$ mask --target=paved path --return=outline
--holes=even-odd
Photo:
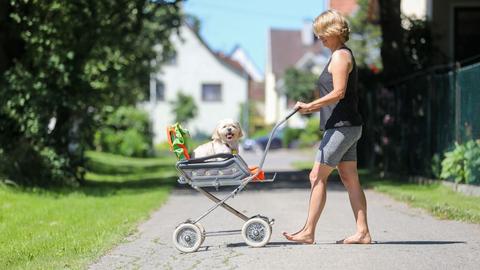
[[[326,207],[320,220],[317,230],[317,245],[299,245],[288,242],[281,235],[282,230],[293,231],[303,225],[305,219],[309,193],[307,181],[299,179],[306,177],[305,173],[282,173],[275,184],[252,184],[228,203],[248,216],[258,214],[276,219],[270,244],[263,248],[251,248],[245,245],[240,235],[207,237],[197,253],[181,254],[172,245],[172,234],[177,224],[189,218],[197,217],[211,206],[211,202],[203,196],[188,189],[176,189],[165,205],[152,215],[151,219],[140,225],[137,233],[126,239],[125,243],[116,247],[89,268],[94,269],[314,269],[480,269],[480,226],[453,221],[443,221],[432,217],[421,210],[410,208],[385,196],[372,191],[366,191],[370,228],[376,244],[368,245],[338,245],[334,242],[353,232],[354,223],[347,195],[343,187],[335,182],[329,183]],[[241,229],[242,221],[220,207],[201,221],[207,232],[212,231]],[[219,196],[227,193],[220,191]]]

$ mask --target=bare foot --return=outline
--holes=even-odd
[[[298,234],[304,231],[305,229],[305,224],[300,230],[294,233],[292,233],[292,234],[285,231],[282,231],[282,233],[286,238],[288,234],[289,237],[290,236],[293,236]]]
[[[283,232],[284,237],[288,240],[291,241],[306,244],[312,244],[314,243],[314,239],[313,235],[305,233],[306,232],[298,232],[294,234],[288,234],[287,232]]]
[[[371,244],[371,237],[369,233],[368,232],[366,233],[357,233],[347,238],[340,240],[335,243],[339,244]]]

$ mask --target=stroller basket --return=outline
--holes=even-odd
[[[178,161],[176,167],[181,174],[180,179],[177,181],[182,184],[190,183],[192,186],[199,187],[210,187],[229,186],[240,185],[243,180],[251,175],[251,173],[245,161],[240,156],[231,154],[218,154],[202,158]]]

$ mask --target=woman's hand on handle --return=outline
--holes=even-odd
[[[299,112],[302,114],[309,114],[314,112],[312,107],[310,103],[306,103],[298,101],[297,102],[294,107],[294,109],[299,109]]]

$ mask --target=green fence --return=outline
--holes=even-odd
[[[376,94],[376,108],[371,108],[369,112],[375,116],[371,124],[378,128],[375,137],[376,146],[380,151],[380,156],[376,163],[381,165],[382,170],[399,173],[425,175],[430,175],[431,162],[433,154],[441,154],[452,147],[455,141],[461,142],[472,138],[476,139],[480,138],[480,62],[467,66],[448,70],[432,69],[427,72],[415,74],[391,86],[378,90]]]

